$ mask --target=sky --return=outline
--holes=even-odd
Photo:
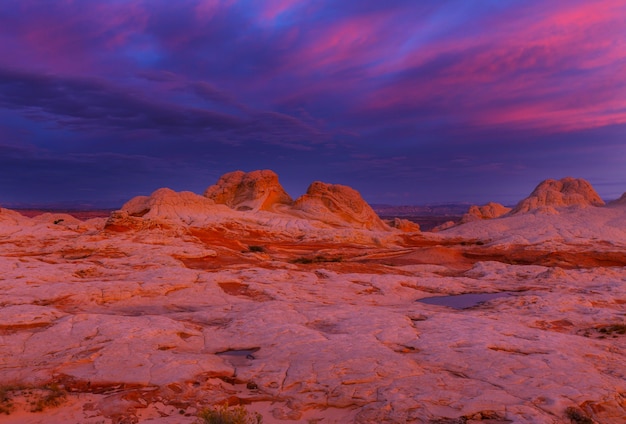
[[[224,173],[238,170],[273,169],[292,198],[302,195],[313,180],[352,186],[370,203],[403,205],[454,202],[515,204],[544,179],[570,176],[588,179],[605,200],[617,198],[626,190],[626,2],[622,0],[385,0],[1,0],[0,5],[0,207],[59,205],[81,207],[118,207],[135,195],[147,195],[161,186],[201,193]]]

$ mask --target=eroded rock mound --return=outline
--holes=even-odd
[[[241,211],[254,210],[273,210],[276,205],[289,205],[294,202],[279,183],[277,174],[270,170],[258,170],[247,173],[240,171],[236,171],[223,175],[216,184],[207,188],[203,195],[216,203],[226,205],[233,209]]]
[[[529,197],[519,202],[517,206],[513,209],[512,214],[524,213],[536,210],[543,210],[554,213],[556,208],[571,206],[604,206],[604,202],[593,188],[590,183],[583,179],[577,179],[570,177],[559,180],[548,179],[542,182],[536,187]]]
[[[506,207],[498,203],[490,202],[482,206],[478,206],[474,205],[470,207],[467,213],[461,218],[461,223],[465,223],[480,220],[489,219],[493,219],[502,216],[511,211],[511,208]]]
[[[293,206],[294,210],[303,212],[307,218],[321,221],[325,223],[342,227],[347,226],[372,230],[389,230],[389,228],[363,199],[357,191],[347,186],[327,184],[319,181],[311,184],[307,190],[306,194],[297,199]]]
[[[176,192],[168,188],[162,188],[155,191],[149,196],[138,196],[125,203],[119,211],[113,212],[105,224],[105,228],[110,230],[125,231],[133,229],[137,230],[154,227],[156,223],[189,224],[202,221],[217,209],[215,202],[210,199],[188,191]]]
[[[624,193],[623,193],[621,197],[609,203],[610,206],[626,206],[626,192]]]
[[[414,222],[407,219],[399,218],[397,217],[392,220],[388,221],[390,226],[404,232],[418,232],[421,230],[419,224]]]

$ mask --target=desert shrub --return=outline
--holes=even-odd
[[[30,402],[31,412],[40,412],[48,408],[59,406],[66,400],[66,394],[65,390],[55,383],[42,386],[25,386],[21,385],[9,386],[0,386],[0,414],[4,414],[9,415],[15,408],[12,397],[18,394],[24,395]]]
[[[626,325],[618,324],[614,324],[616,325],[611,325],[599,328],[598,332],[602,333],[607,334],[617,333],[620,334],[626,334]]]
[[[61,405],[64,401],[66,397],[66,392],[56,384],[54,383],[43,387],[44,394],[36,401],[32,407],[31,412],[40,412],[47,408],[54,407]]]
[[[0,389],[0,414],[4,414],[9,415],[14,408],[13,403],[8,393],[12,389],[8,387],[2,386]]]
[[[342,262],[342,257],[339,256],[335,257],[328,257],[321,255],[319,255],[312,258],[308,257],[303,257],[297,258],[291,263],[302,264],[324,263],[333,262]]]
[[[208,408],[201,411],[198,415],[199,419],[198,424],[262,424],[263,420],[261,415],[258,413],[251,413],[242,406],[238,406],[230,409],[225,405],[221,405],[214,408]]]
[[[565,412],[566,416],[570,419],[573,424],[594,424],[594,421],[583,413],[582,410],[575,407],[568,407]]]

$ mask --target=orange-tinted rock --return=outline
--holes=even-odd
[[[389,221],[389,225],[394,228],[395,228],[404,232],[419,232],[420,228],[419,224],[406,219],[398,218],[397,217]]]
[[[622,194],[622,195],[620,198],[613,201],[608,204],[611,206],[626,206],[626,192]]]
[[[433,228],[433,229],[430,231],[435,233],[441,231],[454,227],[458,224],[453,221],[447,221],[443,223]]]
[[[343,226],[348,226],[373,230],[388,230],[389,228],[363,199],[357,191],[347,186],[327,184],[322,182],[314,182],[309,187],[306,194],[297,199],[293,206],[293,210],[302,211],[307,218],[321,221],[332,225]]]
[[[280,184],[278,178],[277,174],[270,170],[258,170],[247,173],[240,171],[231,172],[222,176],[215,185],[208,187],[203,195],[219,204],[224,204],[235,210],[272,210],[274,206],[282,204],[289,205],[293,203],[293,201]]]
[[[506,207],[498,203],[490,202],[482,206],[471,206],[466,214],[462,217],[461,222],[462,223],[470,222],[478,220],[498,218],[498,217],[502,216],[511,211],[511,208]]]
[[[540,209],[544,209],[553,212],[553,208],[572,206],[604,206],[604,202],[593,188],[590,183],[583,179],[577,179],[570,177],[559,180],[555,180],[549,179],[542,182],[536,187],[529,197],[523,200],[513,209],[512,214],[518,214]]]
[[[167,226],[167,224],[190,224],[197,221],[201,222],[204,218],[212,213],[216,208],[215,202],[192,192],[176,192],[168,188],[162,188],[155,191],[149,196],[138,196],[125,203],[120,210],[111,214],[105,225],[106,230],[120,231],[137,230],[150,228]]]

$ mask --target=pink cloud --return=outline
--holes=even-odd
[[[287,11],[301,5],[305,5],[309,2],[301,0],[265,0],[263,3],[263,9],[261,13],[261,19],[265,21],[271,21],[275,20],[278,16]]]
[[[82,3],[78,2],[40,3],[42,2],[21,1],[19,13],[22,18],[17,25],[17,33],[13,36],[15,44],[24,53],[12,58],[11,66],[23,66],[44,67],[48,72],[79,73],[108,68],[106,60],[102,60],[94,51],[107,52],[125,45],[133,35],[142,31],[149,15],[138,3],[98,2]]]
[[[449,63],[443,63],[426,76],[400,79],[369,94],[362,110],[372,112],[394,109],[410,109],[416,104],[431,104],[436,108],[443,108],[459,118],[479,125],[509,125],[563,131],[626,123],[626,84],[623,79],[626,63],[626,38],[617,36],[626,29],[626,5],[620,1],[610,1],[601,3],[563,3],[538,15],[536,9],[512,23],[508,21],[492,21],[493,27],[486,33],[470,34],[464,39],[441,40],[412,52],[405,62],[381,65],[376,71],[382,73],[416,72],[441,58],[449,58]]]

